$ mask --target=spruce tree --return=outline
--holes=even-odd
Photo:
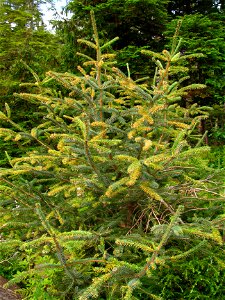
[[[43,74],[44,72],[57,66],[57,60],[53,58],[57,56],[56,48],[57,42],[54,43],[54,36],[46,31],[45,30],[41,14],[39,8],[41,1],[1,0],[0,11],[0,15],[1,19],[0,24],[0,48],[1,58],[0,71],[1,69],[0,81],[1,93],[0,91],[1,102],[1,106],[5,101],[9,102],[13,92],[18,91],[18,86],[21,81],[28,82],[31,78],[29,70],[24,66],[23,62],[34,68],[38,74]]]
[[[8,157],[11,168],[1,168],[1,223],[2,228],[1,257],[5,260],[16,251],[16,261],[24,259],[26,263],[10,282],[27,282],[27,289],[22,291],[28,297],[47,297],[51,299],[142,299],[147,296],[154,299],[160,299],[160,293],[154,290],[157,281],[152,285],[152,280],[171,263],[178,263],[193,254],[197,255],[204,249],[206,255],[212,252],[212,247],[219,249],[223,244],[222,232],[224,216],[219,206],[224,195],[217,189],[216,178],[213,170],[209,168],[206,159],[209,147],[203,145],[203,137],[197,134],[195,129],[201,119],[207,118],[207,109],[193,105],[185,109],[179,105],[180,99],[190,91],[205,88],[202,84],[181,85],[188,77],[181,74],[188,71],[180,62],[199,55],[182,55],[179,51],[180,43],[175,35],[170,52],[165,50],[161,53],[143,50],[143,55],[152,56],[156,64],[155,76],[151,80],[144,78],[140,83],[133,80],[128,67],[126,75],[115,66],[114,55],[106,51],[116,39],[100,43],[94,17],[92,13],[94,41],[80,39],[79,42],[93,50],[92,57],[78,52],[86,61],[79,69],[80,74],[49,72],[47,78],[42,81],[36,76],[37,93],[23,93],[16,95],[25,101],[38,102],[45,115],[41,124],[28,131],[13,122],[13,114],[7,104],[0,114],[1,119],[13,126],[14,130],[2,128],[0,132],[4,138],[29,143],[36,143],[36,148],[17,158]],[[49,88],[54,80],[62,85],[62,90]],[[224,253],[214,257],[219,261],[224,257]]]
[[[33,114],[37,107],[33,104],[29,104],[13,96],[14,92],[22,91],[23,87],[18,85],[22,82],[28,82],[34,80],[29,68],[33,68],[37,74],[44,78],[44,73],[50,69],[56,69],[59,65],[60,42],[56,40],[56,36],[46,31],[42,20],[42,16],[40,10],[40,4],[44,1],[28,0],[30,1],[12,0],[1,0],[0,4],[0,53],[1,57],[0,64],[0,110],[4,109],[4,104],[6,101],[15,112],[14,119],[17,123],[29,124],[38,122],[38,116]],[[21,153],[20,148],[16,143],[9,142],[3,142],[0,138],[0,163],[7,163],[4,153],[6,150],[12,155]]]
[[[89,48],[82,49],[76,39],[86,36],[87,40],[92,38],[91,26],[88,12],[92,9],[95,13],[100,39],[112,39],[116,36],[119,36],[119,41],[113,46],[117,51],[117,58],[119,66],[124,70],[125,65],[132,59],[130,66],[132,72],[143,73],[148,74],[149,70],[152,71],[151,67],[148,67],[148,62],[143,56],[140,61],[140,50],[144,47],[149,46],[157,51],[161,49],[163,38],[162,34],[166,24],[167,18],[167,8],[168,0],[157,2],[153,0],[137,0],[132,1],[128,0],[87,1],[83,1],[72,0],[65,6],[65,11],[70,13],[71,16],[69,20],[56,22],[58,30],[65,42],[64,49],[64,63],[68,71],[72,72],[76,72],[76,66],[83,61],[75,56],[76,51],[81,51],[88,55]],[[145,70],[143,70],[143,62],[145,62]],[[118,50],[121,50],[119,54]],[[134,58],[136,62],[135,65]]]

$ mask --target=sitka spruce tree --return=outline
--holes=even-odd
[[[35,93],[24,93],[17,95],[24,101],[39,103],[43,121],[30,130],[24,129],[13,121],[13,114],[7,104],[0,114],[0,118],[15,129],[1,128],[0,134],[6,140],[11,139],[23,144],[32,144],[34,150],[25,153],[20,157],[7,157],[11,167],[1,168],[1,216],[0,220],[1,232],[0,254],[2,263],[1,270],[14,282],[21,284],[21,294],[27,299],[180,299],[179,287],[166,289],[165,281],[161,286],[163,274],[173,273],[189,259],[198,257],[200,261],[209,257],[217,269],[217,277],[223,280],[224,257],[223,244],[224,214],[222,203],[224,190],[219,183],[219,175],[209,168],[206,160],[209,147],[203,145],[204,138],[198,135],[196,128],[201,120],[208,117],[207,108],[193,105],[185,109],[179,105],[179,100],[191,90],[205,88],[199,84],[185,85],[188,69],[183,67],[182,60],[195,59],[196,55],[181,55],[176,31],[171,51],[158,53],[145,50],[142,54],[152,57],[156,64],[155,78],[133,81],[128,66],[126,75],[116,67],[115,57],[108,50],[115,39],[100,45],[94,17],[92,13],[93,40],[78,40],[93,51],[93,57],[78,53],[87,61],[79,68],[80,74],[48,72],[43,82],[35,75]],[[205,299],[193,297],[198,283],[187,277],[191,284],[185,286],[186,299]],[[210,291],[212,298],[219,300],[224,293],[224,287]],[[52,88],[54,81],[62,85],[62,90]],[[202,284],[202,293],[209,293],[207,284]]]

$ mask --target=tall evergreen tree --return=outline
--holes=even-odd
[[[0,108],[3,109],[6,101],[16,111],[15,118],[16,122],[31,123],[37,123],[38,116],[31,116],[36,108],[34,104],[29,104],[13,96],[14,92],[22,91],[24,88],[19,86],[23,82],[33,81],[33,77],[31,69],[35,69],[36,73],[44,77],[47,70],[57,68],[59,63],[58,55],[60,44],[54,35],[45,30],[40,9],[41,0],[30,0],[26,1],[20,0],[1,0],[0,11]],[[4,156],[7,146],[11,146],[8,154],[19,153],[19,149],[13,144],[0,140],[0,162],[4,164],[6,162]]]
[[[42,73],[49,68],[53,68],[56,63],[55,57],[57,57],[56,52],[57,44],[54,40],[54,36],[45,30],[41,14],[39,8],[41,1],[37,1],[31,0],[27,1],[17,0],[1,0],[0,11],[0,53],[1,57],[0,70],[0,96],[8,99],[12,97],[12,92],[16,90],[20,81],[28,81],[31,76],[28,70],[21,61],[34,68],[38,73]],[[0,102],[4,102],[3,98]]]
[[[108,38],[119,36],[120,40],[116,47],[122,48],[128,45],[142,46],[148,43],[156,36],[160,36],[163,28],[167,19],[166,7],[169,0],[165,0],[158,2],[152,0],[124,1],[119,0],[95,1],[81,1],[73,0],[68,4],[67,9],[74,14],[73,15],[72,19],[88,20],[88,16],[87,11],[93,10],[95,13],[100,36],[107,34]],[[90,25],[87,30],[89,31]]]
[[[65,41],[65,67],[71,71],[75,70],[78,60],[75,54],[77,50],[82,50],[76,40],[85,35],[87,39],[92,37],[90,22],[88,13],[91,9],[95,12],[97,25],[99,29],[99,34],[100,38],[111,39],[118,35],[119,39],[115,46],[115,50],[121,50],[120,54],[117,53],[120,66],[123,66],[133,58],[131,68],[137,72],[141,68],[143,72],[143,64],[138,58],[140,55],[140,47],[149,46],[157,51],[160,49],[160,42],[163,38],[162,34],[167,20],[167,8],[168,0],[157,1],[153,0],[111,0],[103,1],[99,0],[95,1],[87,0],[72,0],[66,7],[66,11],[72,13],[71,19],[64,22],[60,22],[58,26],[63,34]],[[135,69],[135,61],[138,62]],[[143,55],[141,60],[144,60]]]

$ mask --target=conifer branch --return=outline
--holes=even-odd
[[[23,128],[18,124],[12,121],[9,117],[5,116],[4,115],[4,120],[6,121],[14,127],[22,132],[26,135],[31,137],[31,138],[35,140],[40,144],[46,148],[49,149],[50,149],[52,148],[48,145],[44,143],[39,139],[28,132],[23,129],[25,128]],[[1,111],[0,113],[3,114]]]
[[[56,248],[58,258],[63,267],[64,267],[65,271],[72,280],[74,283],[75,279],[75,274],[69,269],[67,264],[67,260],[64,254],[63,248],[62,247],[57,239],[56,235],[54,231],[46,218],[43,213],[41,207],[39,203],[37,203],[36,206],[36,212],[38,215],[44,227],[48,233],[52,238]]]
[[[88,134],[89,129],[88,126],[87,121],[85,124],[87,133],[85,138],[84,143],[85,154],[89,164],[92,168],[95,173],[98,177],[100,181],[100,183],[101,181],[106,189],[107,186],[107,181],[105,177],[103,177],[101,173],[95,165],[95,164],[92,158],[89,147]]]
[[[168,240],[171,234],[172,229],[179,219],[182,212],[184,208],[183,206],[179,206],[177,210],[173,216],[171,217],[171,221],[162,237],[160,242],[156,248],[156,249],[149,260],[148,261],[142,271],[137,274],[136,277],[137,279],[142,277],[145,276],[148,270],[148,269],[152,268],[155,263],[155,261],[158,256],[159,255],[162,248],[163,247],[164,247]]]
[[[20,188],[21,187],[17,186],[16,185],[5,178],[1,176],[0,175],[0,180],[3,181],[9,185],[16,191],[18,191],[27,196],[28,196],[28,200],[31,196],[31,198],[36,199],[37,199],[37,196],[32,194],[28,193]],[[18,198],[19,202],[20,202],[24,205],[30,208],[31,208],[33,207],[26,202],[21,199]]]

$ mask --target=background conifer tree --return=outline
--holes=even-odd
[[[0,68],[1,72],[0,79],[0,85],[1,89],[0,96],[1,106],[5,101],[10,102],[11,100],[13,92],[18,91],[18,86],[21,81],[26,82],[31,79],[30,71],[25,67],[21,60],[31,67],[35,69],[38,74],[42,74],[49,69],[57,66],[57,43],[54,36],[45,30],[39,6],[42,1],[1,0],[0,11],[0,15],[1,19],[0,24],[0,45],[1,61]]]
[[[182,20],[180,35],[183,39],[181,51],[185,54],[200,52],[205,56],[194,62],[192,60],[189,65],[190,73],[190,78],[189,83],[198,81],[207,85],[207,88],[201,91],[191,92],[187,96],[183,104],[187,106],[191,103],[198,103],[201,105],[209,105],[212,109],[208,121],[202,123],[201,128],[202,132],[209,131],[209,137],[208,142],[218,144],[224,144],[224,116],[225,118],[224,107],[225,100],[224,91],[225,87],[224,82],[225,66],[225,55],[224,46],[225,36],[223,28],[224,18],[224,13],[220,13],[216,14],[208,14],[206,17],[200,14],[186,15]],[[167,26],[168,30],[165,34],[172,37],[176,24],[177,20],[175,19]]]
[[[19,87],[20,82],[26,82],[33,81],[33,75],[29,68],[35,69],[36,73],[43,78],[45,75],[44,73],[50,69],[56,69],[59,65],[60,41],[57,40],[56,36],[46,30],[44,26],[40,9],[40,5],[44,1],[1,0],[0,5],[0,108],[3,109],[6,101],[16,113],[13,120],[22,124],[31,123],[35,124],[38,120],[38,116],[33,114],[36,109],[35,104],[29,104],[13,96],[14,92],[23,91],[23,86]],[[14,143],[4,141],[0,140],[0,160],[1,164],[7,163],[4,153],[7,149],[10,155],[16,152],[20,153],[20,147]]]
[[[81,51],[80,46],[77,42],[77,39],[85,36],[88,40],[92,38],[91,26],[88,13],[91,9],[95,12],[100,39],[112,39],[117,35],[120,39],[114,47],[117,51],[117,59],[120,67],[124,69],[126,65],[132,58],[131,71],[138,74],[143,71],[143,61],[145,62],[146,74],[153,69],[147,65],[150,63],[145,58],[139,59],[141,48],[149,46],[156,51],[161,50],[163,38],[162,34],[167,20],[167,8],[168,0],[157,2],[153,0],[123,1],[125,0],[105,1],[69,1],[64,10],[68,12],[72,15],[70,20],[58,22],[56,26],[61,34],[65,42],[64,53],[64,63],[67,69],[71,72],[75,72],[77,64],[81,62],[75,55],[76,51]],[[81,52],[88,51],[87,47]]]

